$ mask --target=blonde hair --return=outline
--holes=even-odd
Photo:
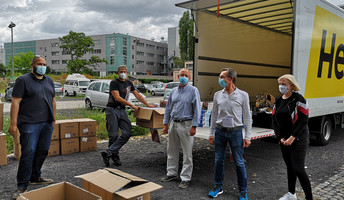
[[[287,79],[293,87],[294,92],[295,91],[299,91],[300,89],[300,87],[296,80],[294,76],[290,74],[285,74],[278,78],[278,82],[282,79]]]

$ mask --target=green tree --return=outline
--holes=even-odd
[[[6,76],[6,72],[7,70],[4,64],[0,63],[0,77],[5,77]]]
[[[182,17],[179,22],[179,36],[180,38],[179,45],[181,57],[181,60],[185,61],[186,60],[193,60],[194,52],[194,43],[193,38],[194,24],[193,20],[190,15],[190,13],[191,12],[188,11],[184,12]]]
[[[92,56],[90,60],[83,59],[83,57],[86,53],[91,52],[93,51],[94,43],[91,37],[87,36],[83,33],[78,33],[71,31],[70,31],[68,35],[58,38],[61,42],[60,48],[62,48],[64,52],[70,54],[71,58],[72,59],[67,62],[67,65],[68,73],[93,73],[92,69],[91,69],[87,66],[93,67],[94,70],[97,65],[97,64],[101,62],[105,62],[107,63],[105,59],[104,58],[102,59],[97,56]]]
[[[33,58],[34,58],[34,54],[32,52],[28,52],[26,53],[22,52],[15,56],[14,57],[14,72],[17,74],[24,74],[30,72],[32,69],[31,63]],[[10,61],[7,67],[7,75],[10,76],[11,76],[12,72],[12,55],[9,59]]]
[[[184,61],[178,57],[175,57],[173,58],[174,68],[184,68]]]

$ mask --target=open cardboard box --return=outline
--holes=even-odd
[[[102,198],[97,195],[94,194],[81,188],[67,182],[62,182],[38,189],[23,193],[16,199],[19,200],[102,200]]]
[[[140,108],[139,110],[134,113],[134,115],[136,118],[136,125],[147,128],[163,128],[163,120],[165,112],[165,109],[163,108]]]
[[[104,168],[93,172],[77,176],[76,177],[82,179],[82,187],[85,189],[102,197],[103,200],[114,200],[112,199],[121,200],[146,200],[150,199],[150,192],[162,188],[162,186],[138,177],[132,175],[121,171],[116,169]]]

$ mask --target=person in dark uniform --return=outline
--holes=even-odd
[[[112,159],[115,166],[120,166],[121,164],[119,156],[119,151],[123,145],[127,143],[127,142],[131,136],[131,123],[128,116],[124,106],[129,106],[136,111],[140,108],[134,105],[128,101],[129,95],[131,91],[137,99],[148,107],[155,107],[154,105],[148,104],[142,96],[138,93],[133,84],[130,80],[127,80],[127,74],[128,74],[126,66],[123,65],[119,66],[117,71],[119,78],[115,79],[110,82],[110,89],[109,98],[106,110],[106,125],[109,136],[109,140],[108,149],[101,152],[105,166],[109,166],[110,157]],[[121,134],[119,137],[119,128],[121,130]]]

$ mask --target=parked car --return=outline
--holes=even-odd
[[[181,82],[171,82],[167,83],[164,90],[164,94],[163,99],[166,100],[169,98],[170,93],[173,88],[178,86],[180,83]],[[187,83],[192,85],[193,83],[191,82]]]
[[[11,101],[12,97],[13,87],[9,88],[5,93],[5,101]]]
[[[58,82],[54,82],[55,94],[55,96],[59,96],[62,95],[62,97],[64,93],[63,90],[64,92],[62,84]]]
[[[14,87],[15,82],[9,82],[6,87],[5,89],[5,93],[8,91],[6,90],[10,90],[9,89]]]
[[[146,93],[146,92],[150,93],[151,92],[152,86],[149,84],[140,84],[136,86],[136,89],[142,93]]]
[[[89,109],[91,109],[94,107],[102,108],[106,108],[107,102],[108,104],[109,92],[109,88],[111,80],[103,79],[104,80],[100,80],[91,82],[86,91],[85,98],[85,107]],[[137,99],[136,98],[134,94],[130,93],[129,96],[128,101],[135,105],[140,106],[142,106],[142,103]],[[139,92],[140,96],[141,94],[144,99],[146,99],[146,96]]]
[[[90,80],[88,79],[83,75],[77,73],[73,73],[75,74],[68,75],[64,84],[64,92],[66,96],[72,95],[75,96],[78,94],[85,94],[87,88],[90,82]]]
[[[165,85],[166,84],[161,83],[159,84],[153,84],[151,90],[151,92],[152,96],[159,95],[164,95]]]

